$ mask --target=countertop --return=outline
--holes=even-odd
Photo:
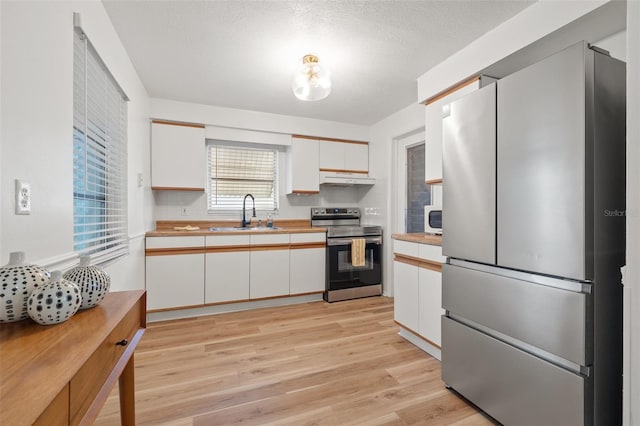
[[[146,233],[146,237],[187,236],[233,235],[262,234],[278,234],[301,233],[325,233],[327,228],[315,227],[310,227],[310,220],[274,220],[274,227],[279,229],[273,229],[263,226],[257,228],[257,222],[254,218],[252,225],[245,230],[218,230],[210,231],[209,228],[228,228],[239,226],[238,221],[157,221],[155,230]],[[174,227],[182,227],[190,225],[201,229],[191,231],[183,230],[175,230]]]
[[[407,233],[403,234],[392,234],[392,238],[398,240],[418,243],[423,244],[435,245],[440,246],[441,244],[442,236],[433,234],[425,233]]]

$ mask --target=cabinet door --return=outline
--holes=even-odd
[[[290,295],[317,292],[321,292],[325,290],[325,262],[326,248],[292,248],[290,251]]]
[[[151,171],[152,189],[173,189],[204,190],[206,178],[205,131],[204,126],[194,125],[177,125],[154,122],[152,126],[151,139]]]
[[[216,303],[249,299],[250,253],[250,235],[210,235],[206,237],[205,243],[207,248],[205,270],[205,303]]]
[[[419,267],[396,261],[394,264],[394,317],[396,321],[414,332],[419,333],[420,316],[419,313]]]
[[[252,299],[289,295],[289,243],[290,239],[289,234],[256,234],[250,236],[251,245],[250,262],[250,298]]]
[[[147,306],[148,310],[166,309],[191,306],[201,306],[204,302],[204,253],[186,254],[146,256],[146,274]]]
[[[441,317],[445,312],[442,308],[442,276],[441,272],[423,268],[420,268],[419,275],[420,323],[419,333],[426,339],[439,347],[441,346]]]
[[[290,241],[290,295],[318,292],[325,291],[325,285],[326,233],[299,233],[289,235]]]
[[[319,193],[319,141],[317,140],[302,138],[292,138],[292,144],[288,151],[288,170],[289,174],[288,178],[287,191],[288,194],[297,193],[302,194],[315,193]]]
[[[341,171],[345,170],[345,165],[344,161],[345,157],[345,143],[330,141],[319,141],[319,168],[324,171]]]
[[[250,299],[271,297],[289,295],[289,249],[275,250],[252,250],[250,258]]]
[[[348,172],[355,172],[368,173],[369,165],[369,153],[368,144],[364,143],[344,143],[344,158],[345,164],[344,169]]]
[[[443,120],[443,154],[444,170],[443,193],[443,228],[442,245],[443,253],[448,256],[491,264],[495,264],[496,236],[496,84],[491,84],[449,104],[449,113]]]

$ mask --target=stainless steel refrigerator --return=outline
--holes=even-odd
[[[625,221],[625,64],[582,41],[456,101],[443,109],[443,254],[449,257],[443,268],[442,375],[444,383],[505,425],[616,425],[622,422],[622,289],[620,268],[624,265]]]

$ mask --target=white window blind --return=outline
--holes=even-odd
[[[246,194],[251,194],[255,199],[256,210],[274,212],[278,207],[278,187],[277,183],[278,167],[278,156],[277,147],[262,147],[234,144],[227,142],[214,141],[216,142],[208,142],[207,148],[208,156],[208,209],[210,213],[219,212],[236,212],[242,209],[243,200]],[[252,203],[249,198],[247,207],[252,207]]]
[[[95,262],[102,262],[128,253],[126,151],[127,129],[127,99],[91,44],[80,28],[76,27],[74,38],[74,112],[73,135],[73,189],[74,211],[74,250],[84,255],[91,255]]]

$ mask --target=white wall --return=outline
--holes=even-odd
[[[73,244],[72,124],[73,108],[73,12],[81,13],[82,26],[109,69],[131,100],[128,106],[129,235],[134,239],[131,255],[108,265],[107,270],[113,275],[112,289],[144,288],[144,250],[139,251],[145,230],[152,228],[149,182],[149,98],[113,28],[101,2],[94,0],[81,2],[61,1],[25,2],[0,2],[1,16],[1,147],[0,264],[5,264],[11,251],[26,251],[28,260],[54,268],[67,266],[74,261]],[[14,215],[14,181],[17,177],[32,183],[32,214],[25,216]],[[142,173],[146,184],[142,187],[137,186],[137,173]],[[128,272],[120,273],[122,267]]]
[[[364,195],[369,191],[371,187],[333,187],[321,186],[320,193],[312,195],[286,195],[286,156],[285,152],[280,152],[279,159],[280,166],[279,193],[279,211],[273,220],[284,219],[309,219],[311,206],[360,206]],[[236,219],[239,223],[242,216],[241,212],[232,215],[216,213],[208,215],[206,193],[185,191],[154,191],[153,195],[155,210],[155,220],[201,221]],[[266,220],[266,214],[258,211],[258,218],[252,221]],[[187,208],[187,214],[182,216],[182,208]]]
[[[1,52],[2,52],[1,38],[2,32],[2,8],[0,5],[0,96],[2,93],[2,61],[3,61]],[[2,138],[2,102],[0,98],[0,166],[2,163],[2,145],[3,147]],[[1,230],[2,217],[3,205],[3,198],[4,197],[0,196],[0,232]],[[0,238],[0,263],[4,264],[1,257],[2,249],[2,238]],[[2,180],[1,168],[0,170],[0,191],[2,188],[1,184]]]
[[[162,99],[151,99],[151,114],[153,118],[197,123],[243,130],[249,130],[273,134],[285,135],[298,134],[365,141],[369,139],[369,127],[360,125],[236,109],[207,105],[187,103]],[[295,219],[309,219],[310,207],[327,205],[338,206],[351,206],[360,204],[370,187],[340,188],[321,186],[320,194],[306,196],[286,195],[286,155],[283,148],[279,156],[280,170],[279,188],[280,192],[278,218]],[[206,194],[176,191],[156,191],[153,195],[156,220],[202,220],[235,219],[240,221],[241,213],[232,216],[219,214],[211,215],[207,214],[207,205]],[[187,207],[187,215],[181,215],[182,207]],[[370,167],[371,173],[375,173],[375,167]]]
[[[608,51],[611,57],[625,61],[627,57],[627,31],[625,30],[614,34],[601,40],[594,42],[596,46]]]
[[[369,157],[370,167],[376,172],[370,175],[376,178],[376,184],[364,197],[361,204],[364,210],[363,222],[371,224],[382,225],[384,232],[383,257],[383,283],[384,295],[393,296],[393,242],[391,238],[392,233],[405,231],[395,229],[397,209],[396,204],[395,189],[398,185],[396,178],[395,156],[396,140],[406,135],[418,131],[424,131],[424,124],[425,120],[424,105],[416,103],[408,106],[375,124],[370,128],[370,153]]]
[[[544,1],[539,1],[485,34],[428,71],[418,78],[418,101],[423,101],[456,84],[478,74],[482,70],[579,18],[609,2],[607,1],[590,1],[586,0],[574,1]],[[552,52],[560,50],[553,46],[545,46],[546,50]]]
[[[624,357],[624,425],[640,425],[640,237],[640,163],[640,97],[640,1],[627,1],[627,213],[627,267],[623,278],[624,286],[624,338],[625,344]]]

